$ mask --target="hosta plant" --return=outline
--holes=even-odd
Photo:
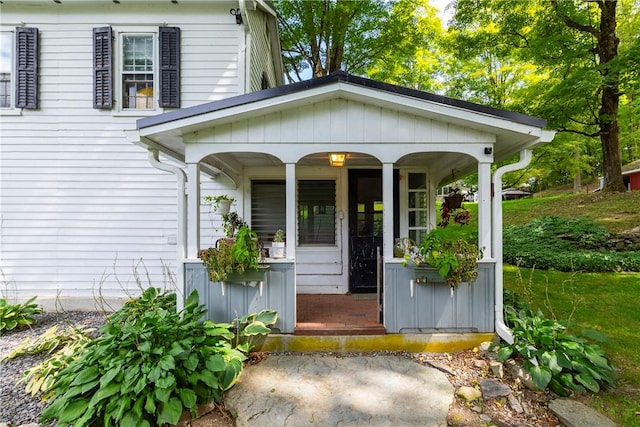
[[[512,357],[521,358],[524,368],[529,371],[536,386],[541,389],[549,389],[561,396],[569,396],[569,390],[598,392],[602,386],[614,386],[614,371],[606,354],[595,344],[588,342],[585,338],[567,334],[565,326],[554,320],[545,318],[541,311],[534,312],[526,306],[517,307],[505,305],[505,318],[512,331],[515,342],[511,345],[501,342],[498,354],[499,361]],[[584,331],[583,335],[593,339],[604,339],[597,331]]]
[[[197,404],[213,401],[220,402],[223,392],[235,384],[242,370],[246,354],[243,346],[236,348],[231,323],[220,324],[200,320],[206,311],[199,303],[197,292],[192,293],[186,301],[184,309],[179,312],[167,301],[171,299],[154,288],[149,288],[143,293],[139,306],[135,301],[108,319],[101,331],[102,335],[88,344],[79,358],[73,361],[56,376],[52,388],[54,401],[42,412],[42,421],[57,420],[57,425],[149,426],[153,425],[176,424],[184,411],[190,411],[194,416]]]
[[[9,331],[31,325],[35,322],[34,315],[43,313],[43,308],[33,302],[36,298],[35,296],[23,303],[9,304],[7,298],[0,298],[0,334]]]
[[[73,361],[79,358],[83,353],[87,344],[91,341],[90,336],[83,334],[79,334],[73,341],[69,341],[61,348],[54,353],[52,357],[25,371],[24,375],[17,383],[25,383],[25,392],[35,396],[42,392],[42,399],[45,400],[51,397],[51,388],[55,382],[56,376],[60,371],[68,366]]]

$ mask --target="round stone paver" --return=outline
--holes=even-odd
[[[442,372],[397,356],[375,356],[341,357],[322,355],[273,355],[258,364],[246,367],[236,385],[225,393],[225,407],[237,417],[235,425],[248,427],[265,426],[392,426],[445,426],[449,407],[453,400],[453,387]]]

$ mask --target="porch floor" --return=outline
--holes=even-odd
[[[376,298],[376,294],[332,294],[328,295],[314,294],[300,294],[295,297],[297,302],[295,335],[378,335],[386,332],[379,320]]]

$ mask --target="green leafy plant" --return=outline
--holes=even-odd
[[[22,342],[10,353],[3,357],[0,361],[12,359],[24,355],[34,355],[46,353],[50,354],[72,342],[82,339],[84,337],[88,338],[93,329],[84,329],[73,327],[68,327],[62,330],[56,325],[47,330],[35,339],[27,338]]]
[[[204,196],[204,198],[203,198],[206,203],[210,204],[212,209],[215,211],[219,209],[222,203],[226,202],[230,204],[234,202],[235,198],[232,197],[225,194],[221,194],[223,195],[213,196]]]
[[[437,269],[440,276],[445,279],[448,285],[453,289],[463,282],[472,283],[478,278],[477,262],[480,257],[480,252],[475,244],[462,239],[449,240],[444,237],[442,229],[436,228],[427,233],[420,244],[416,246],[411,243],[407,244],[405,239],[401,239],[405,242],[404,265],[427,266]]]
[[[35,366],[25,371],[24,375],[17,383],[25,383],[25,391],[35,397],[38,393],[43,393],[42,399],[45,400],[51,397],[51,389],[56,379],[56,375],[66,367],[73,361],[80,357],[84,352],[86,345],[91,342],[91,338],[83,333],[78,333],[73,340],[66,342],[64,346],[54,353],[54,355]]]
[[[204,265],[207,269],[209,275],[209,279],[214,282],[220,282],[225,281],[230,274],[234,271],[235,262],[231,251],[232,243],[227,240],[221,239],[216,243],[216,247],[212,247],[199,251],[199,258],[202,259]]]
[[[216,282],[221,282],[226,280],[233,273],[242,273],[250,269],[258,268],[262,253],[262,249],[257,238],[257,234],[245,225],[239,229],[235,239],[219,239],[216,244],[216,247],[204,249],[199,252],[199,256],[208,270],[210,280]]]
[[[284,242],[285,236],[285,234],[283,230],[282,229],[278,229],[275,233],[272,241],[275,242]]]
[[[238,231],[235,241],[231,248],[231,253],[235,262],[234,270],[238,272],[243,272],[248,269],[257,268],[258,266],[261,253],[258,240],[256,233],[246,226],[242,226]]]
[[[525,267],[548,270],[594,272],[621,271],[640,271],[640,251],[618,252],[607,249],[612,235],[592,220],[585,218],[575,218],[543,217],[531,221],[524,225],[504,228],[504,260],[508,263]]]
[[[57,420],[57,426],[76,425],[127,425],[146,426],[176,423],[184,410],[190,410],[193,415],[197,404],[211,401],[220,402],[223,392],[235,384],[242,370],[246,346],[234,346],[235,334],[229,329],[234,325],[200,320],[207,310],[198,303],[197,292],[192,293],[186,301],[184,309],[179,312],[169,306],[175,296],[159,294],[157,289],[149,288],[143,292],[140,304],[134,302],[109,318],[101,330],[102,335],[89,343],[78,357],[56,375],[52,389],[53,401],[42,413],[42,421]]]
[[[35,296],[23,303],[9,304],[7,298],[0,298],[0,333],[17,329],[33,324],[35,320],[33,316],[44,312],[43,308],[33,302],[37,298]]]
[[[603,336],[595,331],[583,331],[584,337],[579,337],[566,333],[566,327],[557,321],[545,318],[541,311],[533,312],[526,303],[519,301],[515,304],[513,295],[505,299],[505,320],[512,329],[514,340],[512,346],[502,342],[498,351],[498,360],[505,360],[511,357],[521,358],[525,370],[529,371],[536,386],[541,389],[549,388],[561,396],[569,396],[569,390],[598,392],[602,386],[614,386],[614,371],[607,356],[599,346],[588,342],[585,337],[602,340]]]
[[[237,212],[230,212],[222,215],[223,223],[223,229],[227,238],[233,238],[237,230],[243,227],[247,227],[247,224],[242,217],[239,216]]]
[[[260,347],[268,335],[271,331],[271,327],[277,322],[278,316],[276,311],[271,309],[267,309],[256,313],[251,313],[234,319],[232,323],[235,325],[236,335],[235,343],[238,348],[242,348],[247,353],[253,351]]]

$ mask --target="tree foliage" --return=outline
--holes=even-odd
[[[597,177],[604,174],[606,190],[623,190],[620,165],[640,158],[640,3],[633,1],[530,0],[521,2],[509,0],[452,0],[455,15],[445,31],[428,0],[353,1],[343,0],[282,0],[275,2],[280,15],[280,28],[289,81],[322,76],[334,71],[343,70],[382,81],[546,118],[549,128],[561,131],[552,144],[535,150],[533,166],[536,181],[543,185],[574,182],[574,188],[579,189],[581,176]],[[530,180],[531,176],[519,173],[519,179]]]
[[[605,190],[623,190],[619,144],[618,109],[620,94],[621,76],[630,65],[628,54],[618,54],[619,39],[616,35],[617,14],[617,1],[602,1],[592,2],[541,0],[522,2],[502,0],[459,0],[453,26],[455,30],[469,35],[465,45],[479,58],[486,56],[488,51],[499,57],[534,66],[535,73],[539,76],[523,85],[513,103],[523,111],[547,118],[550,127],[561,131],[589,137],[599,137],[601,142],[602,169],[605,177]]]
[[[286,71],[289,82],[302,80],[305,73],[310,73],[312,77],[321,77],[335,71],[342,70],[361,75],[367,67],[392,45],[398,42],[388,38],[386,27],[394,24],[390,18],[392,3],[372,0],[357,1],[333,0],[281,0],[274,3],[279,15],[279,27]]]

